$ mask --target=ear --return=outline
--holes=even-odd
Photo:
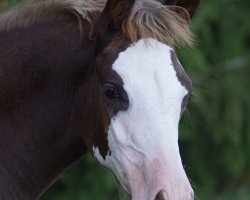
[[[104,9],[101,15],[101,17],[104,23],[108,29],[109,31],[116,30],[120,29],[123,21],[128,17],[134,5],[135,0],[108,0]]]
[[[105,47],[106,45],[113,37],[117,32],[121,31],[123,22],[129,15],[134,5],[135,1],[136,0],[107,0],[106,6],[105,7],[103,11],[98,18],[95,24],[95,35],[98,45],[97,44],[98,48],[99,51]]]
[[[165,0],[163,4],[166,5],[174,6],[178,6],[183,8],[188,11],[188,13],[191,20],[194,15],[196,11],[200,1],[198,0]]]

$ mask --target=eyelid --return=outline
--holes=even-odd
[[[108,80],[104,82],[102,82],[102,85],[112,85],[119,89],[121,86],[119,85],[120,84],[114,81],[113,81],[109,80],[111,81]]]

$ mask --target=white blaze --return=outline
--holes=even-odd
[[[177,77],[171,58],[170,47],[153,39],[148,39],[147,43],[141,40],[120,53],[112,68],[119,74],[124,83],[124,88],[128,95],[129,99],[129,107],[127,111],[122,111],[112,118],[108,133],[108,141],[111,155],[106,156],[105,161],[100,155],[98,148],[94,148],[94,154],[101,163],[113,171],[122,185],[132,196],[133,200],[152,200],[160,190],[165,190],[171,199],[183,199],[188,200],[192,198],[190,192],[192,191],[182,166],[178,145],[178,127],[183,97],[187,94],[187,90],[181,84]]]

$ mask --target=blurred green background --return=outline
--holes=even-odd
[[[197,36],[197,47],[193,50],[181,48],[177,50],[184,67],[193,80],[194,88],[194,97],[188,107],[188,111],[184,115],[180,125],[180,148],[184,166],[196,193],[196,198],[203,200],[245,200],[250,199],[250,0],[202,0],[199,9],[192,23],[192,27]],[[41,200],[115,200],[124,199],[118,190],[113,177],[92,158],[87,156],[72,167],[42,196]],[[8,9],[21,1],[13,0],[0,0],[0,10]]]

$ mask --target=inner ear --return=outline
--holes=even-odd
[[[184,8],[188,13],[189,15],[189,17],[191,20],[194,15],[196,11],[199,4],[200,0],[164,0],[163,3],[164,5],[177,6]]]

